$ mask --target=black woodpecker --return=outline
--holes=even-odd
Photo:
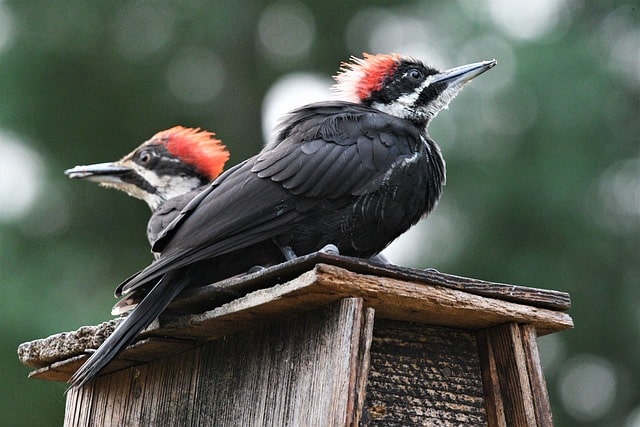
[[[445,178],[445,164],[439,148],[427,133],[428,124],[457,94],[466,83],[496,65],[495,60],[470,64],[444,71],[435,70],[419,60],[396,54],[367,55],[344,64],[337,77],[336,90],[346,100],[310,104],[292,111],[282,119],[274,139],[261,152],[225,172],[189,202],[178,216],[160,233],[152,249],[161,254],[153,263],[121,284],[115,293],[125,296],[141,288],[148,290],[144,298],[114,332],[69,380],[73,388],[90,382],[142,330],[149,325],[186,286],[192,286],[216,273],[230,257],[256,252],[255,247],[276,247],[285,253],[303,255],[333,244],[344,255],[368,258],[377,253],[433,209],[441,193]],[[262,265],[260,257],[254,257],[249,265]]]

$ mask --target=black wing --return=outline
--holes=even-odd
[[[173,270],[275,237],[307,218],[315,207],[327,199],[339,199],[348,200],[378,186],[393,163],[409,157],[415,153],[421,141],[418,129],[405,121],[361,105],[342,102],[312,104],[294,111],[287,117],[274,143],[268,145],[262,152],[222,174],[210,187],[194,198],[161,234],[153,249],[162,249],[161,257],[141,272],[126,280],[120,287],[125,294]]]

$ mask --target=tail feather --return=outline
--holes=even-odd
[[[129,315],[117,327],[114,331],[77,371],[73,375],[68,381],[72,388],[79,388],[96,378],[101,370],[109,363],[128,345],[133,341],[136,336],[157,318],[168,305],[185,287],[188,282],[183,276],[180,280],[171,280],[177,276],[173,274],[165,274]]]

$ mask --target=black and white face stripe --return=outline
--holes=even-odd
[[[154,171],[156,175],[173,177],[186,176],[197,178],[201,180],[203,184],[208,183],[208,178],[194,166],[185,162],[171,154],[163,144],[144,145],[138,150],[133,153],[132,160],[138,165],[148,170]]]
[[[142,176],[138,174],[135,170],[132,169],[127,172],[122,174],[120,177],[120,179],[123,183],[132,185],[138,188],[143,192],[152,195],[156,195],[159,190],[152,185]]]
[[[366,103],[376,109],[401,118],[409,120],[421,127],[426,126],[427,122],[430,117],[426,106],[438,98],[447,85],[437,84],[431,85],[434,77],[440,72],[419,61],[402,61],[391,77],[385,82],[380,90],[372,93]]]
[[[378,104],[390,104],[407,95],[415,93],[418,88],[423,85],[428,76],[433,75],[438,73],[438,71],[425,65],[419,61],[403,61],[398,66],[392,76],[387,78],[380,90],[374,91],[368,99],[364,100],[364,103],[369,105]]]
[[[406,61],[400,64],[397,69],[379,91],[375,91],[366,102],[370,106],[386,113],[411,121],[417,125],[426,127],[431,119],[436,116],[438,112],[447,107],[449,103],[459,92],[466,83],[495,65],[497,61],[491,60],[462,66],[441,72],[429,67],[419,61]]]
[[[123,185],[114,184],[106,185],[116,187],[134,197],[144,200],[154,210],[163,202],[177,196],[184,194],[209,182],[208,178],[193,166],[172,155],[163,144],[145,144],[122,160],[121,164],[130,169],[119,177]]]
[[[209,178],[192,165],[172,155],[163,143],[146,143],[119,161],[110,163],[104,163],[75,167],[64,172],[71,178],[82,179],[96,182],[103,186],[119,189],[136,198],[143,200],[154,210],[167,200],[187,193],[208,183]]]

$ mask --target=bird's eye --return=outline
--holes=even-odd
[[[145,164],[147,163],[151,160],[151,156],[150,153],[146,151],[139,152],[138,159],[141,164]]]
[[[421,70],[417,69],[412,69],[406,74],[410,77],[409,78],[415,81],[419,81],[423,79],[423,74]]]

